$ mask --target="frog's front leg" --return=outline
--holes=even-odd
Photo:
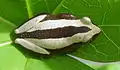
[[[15,30],[15,32],[16,34],[24,32],[26,32],[32,28],[42,20],[48,15],[44,14],[39,16],[38,16],[32,19],[31,19],[27,22]]]
[[[38,46],[35,44],[31,42],[24,39],[18,38],[15,40],[15,43],[19,44],[28,49],[38,53],[45,54],[50,54],[50,51],[49,53],[46,49],[39,47],[41,46]]]

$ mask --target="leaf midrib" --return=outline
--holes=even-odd
[[[0,16],[0,21],[4,22],[4,23],[8,24],[14,28],[17,27],[14,23],[11,22]]]
[[[27,10],[28,16],[29,18],[33,17],[33,12],[31,7],[30,2],[29,0],[25,0]]]
[[[53,11],[52,14],[56,14],[56,13],[58,9],[62,4],[65,0],[62,0],[56,7]]]

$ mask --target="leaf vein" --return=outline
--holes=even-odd
[[[0,46],[1,47],[2,47],[6,45],[8,45],[12,43],[12,41],[8,41],[8,42],[1,43]]]
[[[111,10],[112,7],[110,3],[110,0],[108,0],[108,4],[109,4]]]
[[[45,0],[43,1],[45,2],[48,12],[50,12],[47,1]]]
[[[119,27],[120,25],[99,25],[97,26],[104,27],[109,27],[113,26],[114,27]]]
[[[99,51],[100,50],[96,50],[98,49],[91,43],[89,44],[94,48],[96,52],[101,54],[105,56],[106,56],[108,55],[104,53]]]
[[[55,14],[59,8],[61,5],[62,7],[62,5],[65,0],[62,0],[58,6],[53,10],[52,14]]]
[[[103,25],[104,22],[106,17],[107,12],[104,12],[104,13],[101,25]]]
[[[13,23],[7,20],[0,16],[0,21],[1,21],[14,27],[15,27],[17,26]]]
[[[29,59],[30,58],[26,58],[26,62],[24,66],[24,70],[27,70],[25,69],[28,63]]]
[[[86,0],[82,0],[83,2],[87,4],[88,7],[92,7],[101,8],[101,5],[97,5],[91,4]],[[101,3],[99,2],[101,1],[97,0],[98,3]]]
[[[27,11],[29,19],[30,18],[34,15],[33,14],[30,4],[29,0],[25,0]]]
[[[116,48],[120,49],[120,48],[113,40],[109,38],[107,34],[102,30],[103,33],[108,40],[112,43],[113,43],[113,44]]]

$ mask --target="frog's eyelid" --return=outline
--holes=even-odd
[[[92,23],[89,17],[84,17],[81,19],[81,23],[82,22],[85,24],[92,24]]]
[[[17,43],[28,49],[38,53],[45,54],[50,54],[48,51],[38,46],[31,42],[24,39],[18,38],[15,40],[15,43]]]
[[[36,17],[32,19],[31,19],[21,26],[15,30],[15,32],[16,34],[28,31],[30,29],[35,26],[38,22],[44,19],[47,15],[41,15]]]
[[[83,17],[84,20],[91,22],[90,18],[88,17]]]

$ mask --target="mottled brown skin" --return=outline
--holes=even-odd
[[[80,27],[69,26],[67,27],[52,29],[42,30],[38,30],[31,32],[26,32],[19,34],[18,35],[19,38],[31,38],[42,39],[55,38],[61,38],[70,37],[78,33],[85,33],[91,30],[90,28],[84,26]]]
[[[48,15],[41,21],[39,22],[42,22],[48,20],[52,20],[65,19],[70,19],[71,20],[78,19],[78,18],[70,14],[66,13],[60,13],[62,14],[54,15]]]

